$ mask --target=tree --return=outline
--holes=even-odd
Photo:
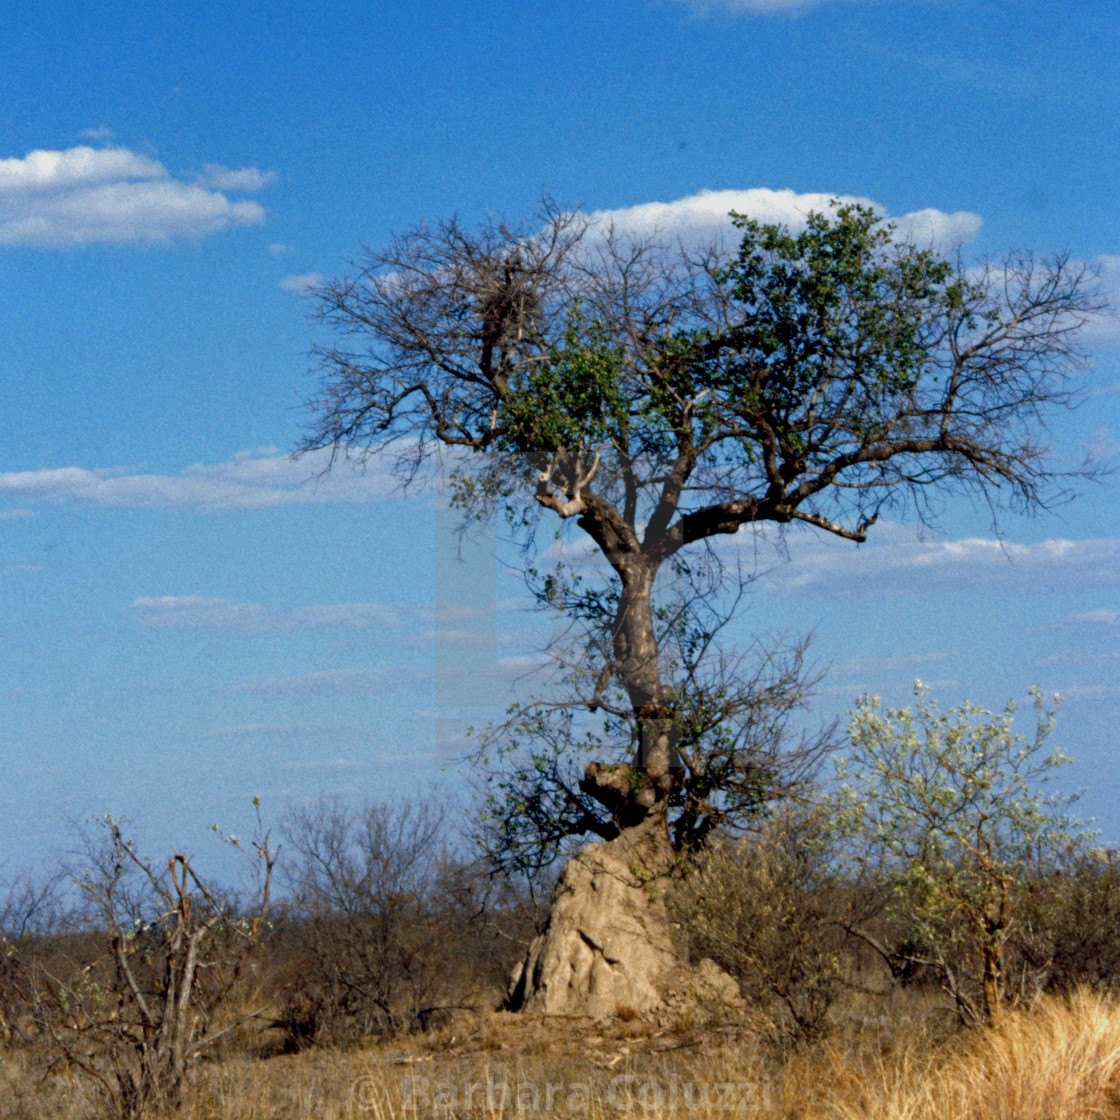
[[[896,882],[901,908],[920,944],[928,946],[931,959],[966,1019],[979,1016],[965,981],[952,966],[953,948],[962,941],[975,960],[984,1018],[993,1022],[999,1015],[1003,998],[1005,950],[1016,929],[1021,881],[1067,847],[1077,828],[1059,811],[1074,798],[1047,793],[1042,787],[1069,758],[1045,748],[1055,722],[1039,690],[1032,691],[1037,717],[1035,733],[1029,741],[1013,733],[1014,703],[997,715],[966,703],[943,714],[920,683],[915,686],[917,709],[883,709],[877,698],[861,698],[850,724],[850,753],[843,765],[856,835],[864,840],[866,857]]]
[[[1038,509],[1063,493],[1041,438],[1051,412],[1072,402],[1071,377],[1083,362],[1077,332],[1104,305],[1088,271],[1061,256],[1042,262],[1022,253],[974,271],[900,237],[869,208],[846,204],[809,216],[801,231],[735,216],[742,240],[734,253],[715,245],[703,251],[627,237],[546,203],[535,221],[516,226],[493,221],[472,234],[455,221],[415,228],[367,256],[360,272],[317,289],[319,316],[343,341],[318,351],[322,382],[303,450],[327,448],[340,455],[386,454],[409,480],[441,449],[458,452],[455,499],[469,519],[503,509],[528,536],[548,513],[582,531],[606,561],[610,640],[600,672],[590,674],[585,705],[594,710],[611,680],[620,686],[638,747],[634,762],[587,768],[579,790],[605,809],[617,827],[669,858],[668,809],[691,769],[675,752],[681,702],[662,672],[654,590],[659,574],[701,549],[718,562],[713,542],[749,526],[806,526],[859,543],[883,513],[909,510],[926,521],[944,498],[963,494],[1001,508]],[[579,814],[571,826],[589,828],[591,819]]]

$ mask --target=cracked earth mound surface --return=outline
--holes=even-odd
[[[698,1001],[736,1005],[741,1001],[736,983],[709,960],[694,966],[683,963],[675,947],[663,895],[663,879],[647,871],[648,864],[624,836],[609,842],[586,845],[565,867],[558,882],[546,926],[512,976],[507,1001],[509,1008],[550,1015],[572,1015],[599,1018],[664,1011]]]

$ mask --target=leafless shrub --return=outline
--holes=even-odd
[[[1120,922],[1120,852],[1079,846],[1065,853],[1061,861],[1023,878],[1020,911],[1011,946],[1012,960],[1010,971],[1021,998],[1033,999],[1039,990],[1067,993],[1079,988],[1106,991],[1120,991],[1120,940],[1116,937]]]
[[[35,1039],[34,1022],[28,998],[31,988],[30,973],[34,960],[40,957],[49,937],[60,934],[63,928],[59,885],[62,875],[56,874],[40,879],[22,875],[0,890],[0,1021],[0,1043],[29,1046]]]
[[[293,907],[293,934],[297,942],[296,969],[280,1018],[286,1049],[300,1049],[312,1043],[372,1035],[393,1036],[435,1025],[455,1009],[478,1001],[488,984],[497,986],[510,964],[502,933],[487,921],[491,898],[486,873],[456,855],[449,843],[440,808],[372,804],[357,814],[336,802],[323,802],[292,814],[283,829],[295,857],[288,868]]]
[[[1007,925],[1000,1001],[1012,1007],[1031,1008],[1043,993],[1066,994],[1085,989],[1101,992],[1120,992],[1120,944],[1115,933],[1120,924],[1120,853],[1090,847],[1075,841],[1062,850],[1024,865],[1017,880],[1014,910]],[[917,920],[896,903],[897,883],[884,876],[869,888],[864,883],[863,913],[846,920],[847,929],[880,958],[897,986],[923,986],[948,993],[963,1022],[976,1022],[981,981],[967,925],[960,915],[941,915],[937,924]],[[869,906],[868,896],[878,895]]]
[[[259,876],[252,907],[243,906],[202,877],[187,855],[173,854],[163,867],[144,858],[111,818],[88,844],[86,865],[77,879],[88,906],[84,931],[42,937],[35,953],[24,956],[23,998],[33,1011],[38,1031],[51,1043],[59,1060],[97,1086],[113,1114],[123,1120],[138,1120],[156,1110],[176,1107],[186,1080],[201,1054],[256,1012],[223,1018],[241,992],[249,958],[259,946],[270,909],[271,878],[276,856],[265,835],[252,844],[251,856]]]
[[[844,955],[845,939],[839,917],[844,906],[830,868],[830,849],[827,822],[822,811],[803,811],[792,807],[770,819],[756,835],[736,841],[719,840],[689,861],[669,900],[672,912],[692,957],[709,957],[737,979],[746,999],[771,1011],[776,1029],[802,1037],[818,1035],[824,1030],[827,1013],[843,987],[846,970]]]

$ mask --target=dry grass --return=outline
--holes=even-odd
[[[466,1016],[446,1029],[399,1044],[344,1051],[323,1050],[266,1059],[246,1053],[207,1063],[199,1070],[177,1120],[419,1120],[424,1117],[512,1120],[516,1117],[581,1117],[602,1120],[623,1116],[701,1120],[749,1115],[785,1120],[1079,1120],[1120,1117],[1120,1002],[1082,992],[1069,1000],[1045,999],[1031,1012],[1009,1013],[997,1029],[958,1034],[946,1040],[929,1027],[928,1003],[895,1001],[888,1014],[854,1019],[823,1042],[779,1060],[749,1023],[717,1030],[705,1023],[670,1032],[635,1018],[606,1027],[577,1021],[535,1020],[500,1014]],[[96,1099],[78,1077],[56,1069],[46,1075],[18,1050],[0,1056],[0,1120],[89,1120],[100,1115]]]
[[[924,1053],[907,1049],[893,1060],[870,1067],[827,1095],[820,1116],[845,1120],[1078,1120],[1120,1116],[1120,1004],[1084,991],[1066,1000],[1044,999],[1033,1011],[1009,1013],[995,1029],[963,1035],[947,1046]]]

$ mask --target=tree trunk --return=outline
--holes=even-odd
[[[990,1024],[994,1024],[999,1020],[1002,1010],[1001,999],[1002,949],[1000,945],[984,944],[981,949],[983,976],[983,996],[986,1021]]]
[[[674,741],[674,713],[661,680],[650,596],[657,567],[643,559],[628,558],[616,566],[624,582],[614,626],[613,651],[616,671],[621,675],[637,718],[639,741],[633,762],[612,765],[588,764],[580,788],[609,810],[620,831],[617,839],[588,845],[567,863],[558,882],[544,931],[534,940],[525,959],[514,970],[507,998],[510,1009],[550,1014],[607,1017],[623,1012],[647,1013],[685,1001],[711,1007],[738,1002],[736,983],[708,960],[693,968],[680,957],[665,905],[665,892],[674,859],[667,819],[668,799],[682,775]]]
[[[632,766],[646,775],[653,801],[662,801],[669,796],[678,775],[679,760],[673,743],[674,715],[671,695],[661,681],[658,642],[652,612],[652,591],[658,568],[654,563],[642,557],[628,557],[617,565],[622,581],[622,590],[613,628],[613,653],[616,672],[622,677],[638,726],[638,747]]]

